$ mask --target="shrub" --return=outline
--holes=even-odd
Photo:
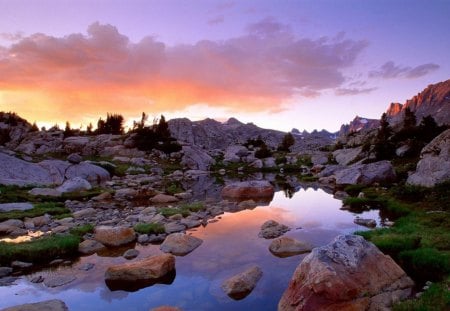
[[[165,229],[164,226],[158,223],[139,223],[134,226],[134,230],[139,233],[142,234],[156,234],[165,233]]]
[[[260,143],[259,149],[256,151],[255,152],[255,157],[259,159],[263,159],[266,158],[271,157],[273,153],[263,141],[261,145]]]

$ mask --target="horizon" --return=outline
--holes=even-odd
[[[125,7],[118,1],[101,2],[81,1],[64,3],[53,0],[40,2],[0,0],[0,73],[0,111],[14,111],[31,123],[48,127],[58,123],[62,128],[67,120],[76,129],[81,123],[85,129],[90,121],[94,125],[109,112],[123,115],[128,126],[144,112],[151,117],[164,115],[167,120],[185,117],[193,121],[209,118],[219,121],[233,117],[244,123],[253,123],[260,127],[288,132],[292,129],[337,132],[341,125],[349,123],[356,116],[377,120],[392,102],[404,103],[429,85],[447,80],[450,67],[448,56],[450,38],[445,35],[450,26],[446,13],[450,10],[450,1],[348,1],[340,4],[325,0],[312,3],[307,1],[200,1],[187,3],[182,1],[130,1]]]

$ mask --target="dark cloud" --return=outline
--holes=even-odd
[[[426,75],[440,68],[440,66],[436,64],[430,63],[425,64],[414,67],[397,65],[393,61],[389,61],[384,64],[377,70],[372,71],[369,73],[369,77],[374,78],[381,78],[385,79],[398,78],[405,78],[412,79],[421,77]]]
[[[367,94],[377,89],[378,88],[374,87],[372,88],[359,88],[361,89],[355,88],[339,88],[335,90],[335,94],[338,96],[350,96],[362,94]]]

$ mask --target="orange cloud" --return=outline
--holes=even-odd
[[[236,111],[281,111],[283,101],[297,94],[317,96],[322,90],[341,86],[346,81],[341,71],[350,66],[368,43],[364,41],[355,41],[342,38],[297,39],[288,27],[269,18],[248,27],[248,34],[218,42],[206,40],[193,44],[168,46],[152,37],[147,37],[136,43],[132,42],[114,26],[95,23],[89,26],[86,34],[72,34],[59,38],[39,33],[23,38],[8,47],[0,47],[0,91],[9,95],[0,97],[0,109],[17,111],[26,117],[32,111],[35,120],[45,116],[47,120],[77,120],[88,115],[100,116],[109,111],[133,116],[139,111],[153,112],[181,110],[193,104],[201,103],[214,107],[224,107]]]

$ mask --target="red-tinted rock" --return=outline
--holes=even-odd
[[[274,187],[267,181],[246,181],[244,182],[238,182],[228,185],[223,188],[221,193],[222,197],[226,198],[235,199],[245,199],[272,198],[274,194]]]

